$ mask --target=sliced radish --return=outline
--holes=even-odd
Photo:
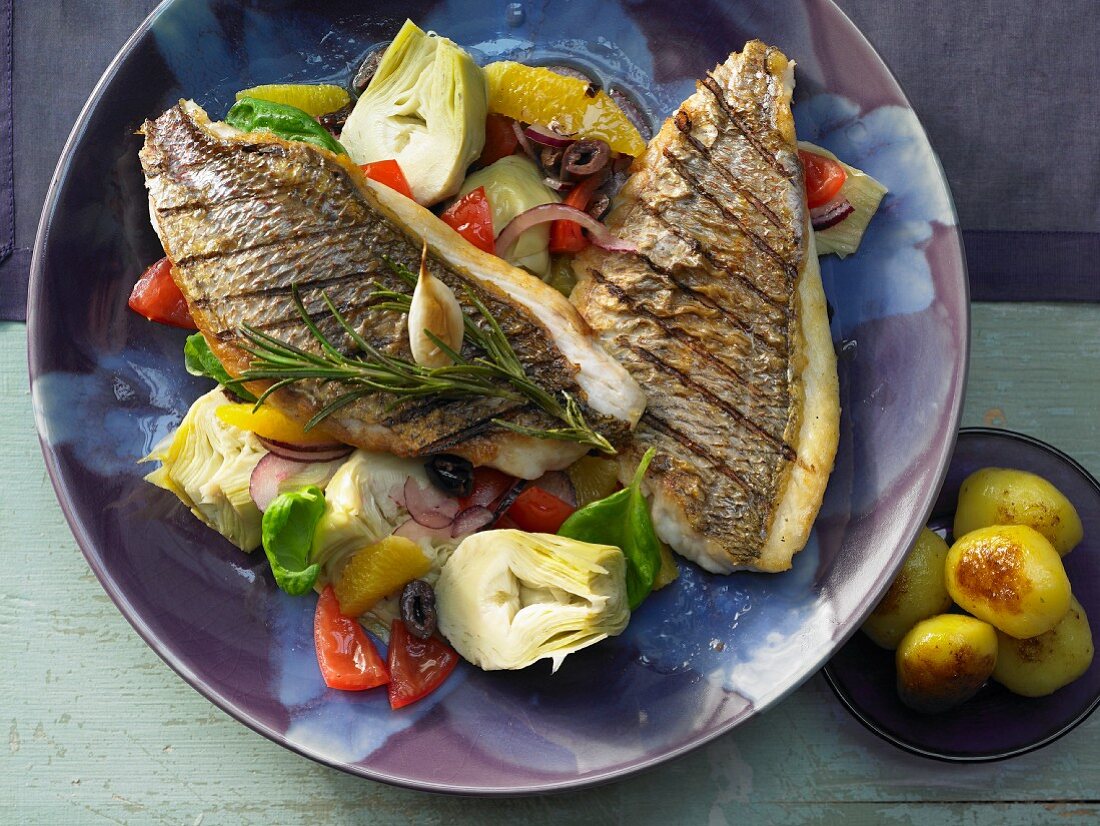
[[[485,507],[479,506],[471,506],[458,513],[454,519],[451,531],[452,538],[459,538],[475,532],[489,525],[495,520],[496,516],[492,511]]]
[[[459,510],[459,502],[455,499],[447,496],[430,485],[422,489],[411,475],[406,481],[403,492],[404,496],[404,505],[412,519],[422,526],[431,529],[442,529],[451,525]]]
[[[253,501],[261,512],[265,511],[274,499],[282,493],[311,485],[323,486],[329,482],[341,464],[340,460],[308,463],[296,460],[287,459],[274,453],[268,453],[260,459],[254,468],[249,480],[249,493]]]
[[[452,526],[449,522],[444,528],[434,529],[423,526],[411,517],[395,529],[393,535],[407,538],[415,542],[425,539],[444,541],[452,538]]]

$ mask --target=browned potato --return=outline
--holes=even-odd
[[[919,621],[946,611],[951,606],[951,598],[947,591],[944,574],[948,546],[940,536],[924,528],[906,558],[900,571],[881,601],[862,626],[862,630],[879,646],[891,650],[896,649],[904,635]]]
[[[1047,539],[1029,526],[994,526],[973,531],[959,538],[949,550],[946,565],[946,584],[951,597],[965,610],[1011,636],[1022,639],[1038,636],[1052,629],[1065,615],[1069,607],[1071,590],[1061,559]]]
[[[1037,637],[1020,640],[998,631],[998,655],[993,678],[1014,693],[1031,697],[1045,696],[1074,681],[1087,671],[1093,659],[1094,649],[1090,627],[1084,610],[1076,599],[1071,599],[1071,606],[1065,617],[1051,630]]]
[[[979,470],[967,477],[961,486],[954,524],[954,535],[958,537],[977,529],[994,525],[1028,525],[1044,535],[1060,555],[1068,553],[1083,537],[1082,523],[1072,503],[1053,485],[1044,478],[1026,471],[992,467]]]
[[[997,654],[997,636],[992,626],[972,617],[954,614],[944,614],[918,622],[903,638],[896,652],[897,681],[899,696],[904,703],[917,711],[935,713],[949,709],[973,696],[994,671]]]

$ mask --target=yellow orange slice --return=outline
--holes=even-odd
[[[489,112],[508,116],[523,122],[555,127],[561,134],[583,138],[598,138],[607,142],[612,150],[638,157],[644,150],[646,145],[638,131],[611,98],[602,90],[590,97],[586,93],[588,83],[578,78],[564,76],[544,67],[534,67],[510,61],[490,63],[484,70],[489,89]]]
[[[357,552],[347,563],[334,585],[334,590],[340,606],[341,613],[347,616],[358,616],[371,608],[379,600],[396,592],[409,582],[425,575],[430,569],[430,562],[416,543],[406,537],[390,536]]]

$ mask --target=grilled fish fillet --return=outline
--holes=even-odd
[[[612,354],[623,363],[647,393],[648,404],[630,449],[622,453],[621,477],[627,480],[647,446],[658,449],[647,478],[657,534],[676,550],[712,572],[785,570],[806,542],[831,471],[839,435],[839,404],[836,368],[790,109],[794,67],[780,51],[753,40],[703,79],[636,162],[608,221],[609,229],[637,245],[637,254],[611,253],[589,247],[574,264],[580,281],[571,298]]]
[[[345,157],[266,134],[246,134],[210,120],[196,104],[183,102],[142,127],[146,143],[139,153],[149,192],[152,219],[198,326],[231,375],[239,375],[250,363],[238,331],[246,323],[303,349],[320,352],[292,303],[291,286],[297,284],[308,310],[328,338],[352,352],[352,343],[323,308],[323,290],[364,339],[385,352],[410,358],[404,315],[367,307],[374,284],[409,293],[409,287],[392,273],[385,259],[418,271],[422,243],[428,244],[428,270],[453,288],[467,312],[474,312],[461,289],[466,287],[487,306],[510,340],[528,375],[547,391],[571,393],[589,423],[615,444],[624,442],[644,409],[644,397],[637,383],[603,348],[566,299],[536,278],[472,247],[425,209],[385,187],[373,184]],[[324,420],[322,429],[345,443],[408,457],[447,451],[528,479],[569,465],[588,449],[575,443],[535,439],[492,425],[494,417],[544,430],[561,424],[529,404],[497,399],[445,400],[436,396],[395,402],[390,394],[363,397]],[[342,393],[341,387],[307,380],[277,391],[269,401],[303,422]]]

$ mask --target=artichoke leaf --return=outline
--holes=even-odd
[[[485,670],[520,669],[548,657],[555,671],[567,655],[624,631],[630,616],[626,588],[626,565],[622,550],[612,546],[592,544],[558,536],[497,529],[467,536],[447,561],[435,586],[440,630],[463,657]]]
[[[249,485],[253,469],[266,452],[252,433],[225,423],[216,414],[216,410],[228,401],[219,387],[198,398],[191,406],[177,430],[159,444],[141,461],[160,461],[160,466],[145,477],[146,481],[173,493],[201,520],[242,550],[250,551],[260,545],[262,515],[250,496]]]
[[[469,55],[450,40],[423,31],[408,19],[384,54],[372,81],[356,104],[341,133],[341,143],[357,164],[396,159],[417,202],[428,207],[459,192],[467,167],[479,156],[484,145],[487,110],[487,86],[482,71]]]
[[[468,176],[459,193],[463,195],[483,186],[491,209],[494,236],[499,235],[516,216],[538,205],[559,202],[560,198],[544,183],[542,174],[530,159],[515,154],[500,159],[489,166]],[[504,259],[510,263],[526,269],[544,279],[550,274],[550,256],[548,251],[550,223],[543,223],[530,228],[521,234]]]

